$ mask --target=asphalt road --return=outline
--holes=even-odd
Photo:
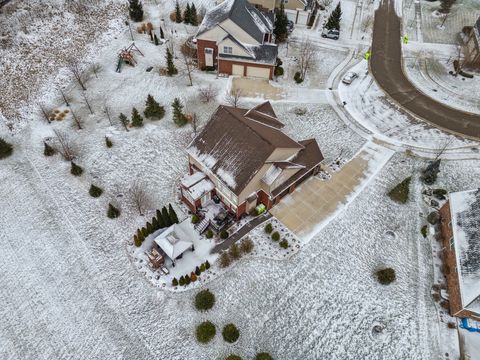
[[[423,94],[410,82],[403,71],[402,62],[401,35],[401,19],[396,15],[394,4],[395,0],[383,0],[375,15],[372,49],[372,56],[370,60],[370,69],[376,81],[383,90],[400,105],[411,113],[442,129],[472,138],[480,139],[480,115],[474,114],[451,108]]]

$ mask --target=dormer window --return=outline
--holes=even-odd
[[[232,54],[233,52],[233,48],[230,46],[224,46],[223,51],[226,54]]]

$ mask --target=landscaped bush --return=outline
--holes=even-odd
[[[197,224],[200,220],[199,216],[195,214],[193,214],[191,220],[191,221],[193,224]]]
[[[280,239],[280,234],[276,231],[273,233],[272,233],[271,237],[273,241],[279,241]]]
[[[299,84],[303,82],[303,80],[301,76],[301,73],[300,72],[296,72],[294,76],[294,79],[297,84]]]
[[[185,280],[184,276],[181,276],[179,280],[179,285],[181,286],[185,285]]]
[[[3,159],[9,157],[13,152],[13,146],[9,143],[4,140],[5,139],[0,138],[0,159]]]
[[[387,285],[393,282],[396,278],[395,270],[391,268],[387,268],[379,270],[376,272],[377,280],[383,285]]]
[[[107,212],[107,216],[112,219],[120,216],[120,210],[112,205],[110,202],[108,208]]]
[[[445,195],[447,194],[447,191],[443,189],[434,189],[433,192],[432,192],[435,197],[440,200],[444,200],[446,199]]]
[[[71,171],[70,171],[72,175],[77,176],[81,176],[83,172],[83,170],[80,166],[76,164],[72,161],[71,164]]]
[[[408,201],[409,193],[409,188],[411,180],[411,177],[408,177],[401,182],[388,192],[388,196],[394,201],[404,204]]]
[[[214,337],[216,333],[215,325],[211,322],[209,321],[205,321],[198,325],[196,331],[196,337],[199,342],[203,343],[207,343],[211,341]]]
[[[179,283],[177,279],[174,277],[172,280],[172,286],[178,286]]]
[[[210,267],[210,262],[209,264],[208,259],[205,263],[205,268],[207,271]]]
[[[134,235],[134,244],[136,247],[140,247],[142,243],[141,237],[140,239],[137,235]]]
[[[205,265],[205,263],[202,263],[200,266],[200,272],[204,272],[206,270]]]
[[[280,241],[279,245],[284,249],[287,249],[289,245],[287,240],[286,239],[282,239],[284,240]]]
[[[436,159],[438,160],[431,161],[428,165],[422,172],[422,173],[421,177],[424,183],[428,185],[431,185],[435,183],[439,172],[440,172],[440,165],[441,159]]]
[[[257,353],[255,360],[274,360],[272,356],[268,353],[264,352],[260,353]]]
[[[235,243],[233,243],[230,247],[228,252],[231,258],[235,260],[237,260],[240,258],[242,254],[239,245]]]
[[[92,184],[89,190],[89,195],[95,198],[100,197],[102,195],[103,191],[100,187],[98,187],[93,184]]]
[[[428,227],[429,226],[425,225],[423,227],[422,225],[421,232],[422,236],[425,238],[427,237],[427,233]]]
[[[224,230],[223,229],[220,233],[220,238],[223,239],[227,239],[229,235],[228,231]]]
[[[193,271],[190,275],[190,278],[192,282],[198,281],[197,280],[197,276]]]
[[[233,343],[237,341],[240,335],[239,331],[235,325],[230,323],[230,324],[225,325],[223,329],[222,334],[224,340],[229,343]]]
[[[189,275],[187,275],[189,274],[185,275],[184,280],[185,278],[185,285],[189,285],[191,283],[191,279]]]
[[[220,254],[219,261],[218,259],[220,268],[225,268],[229,266],[230,265],[232,260],[227,252],[223,252]]]
[[[252,240],[248,238],[245,239],[240,242],[240,249],[244,254],[251,253],[254,247],[254,244]]]
[[[237,355],[232,354],[228,356],[227,357],[225,360],[242,360],[242,358],[241,357]]]
[[[279,66],[277,66],[274,71],[274,75],[278,77],[278,76],[282,76],[284,75],[284,71],[283,67]]]
[[[273,227],[271,223],[267,223],[269,224],[266,224],[264,229],[266,233],[270,234],[273,230]]]
[[[113,143],[110,138],[106,137],[105,136],[105,141],[107,148],[111,148],[113,145]]]
[[[215,298],[214,294],[207,289],[201,291],[196,294],[195,299],[195,305],[196,309],[200,311],[204,311],[208,310],[212,308],[215,302]]]
[[[44,143],[44,155],[47,156],[53,156],[56,152],[54,148],[49,145],[45,142]]]
[[[210,229],[209,228],[206,232],[206,238],[209,239],[213,238],[213,234],[214,235],[212,230]]]

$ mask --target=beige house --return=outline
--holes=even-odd
[[[315,139],[296,141],[279,130],[284,126],[278,119],[270,103],[266,102],[251,109],[244,109],[222,106],[218,108],[202,131],[193,141],[188,148],[189,174],[181,180],[182,200],[195,212],[209,201],[214,196],[221,200],[230,211],[238,217],[253,210],[258,205],[263,203],[268,210],[279,202],[282,197],[293,191],[298,185],[312,175],[318,173],[323,156]]]

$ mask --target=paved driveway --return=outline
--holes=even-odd
[[[474,138],[480,138],[480,115],[457,110],[438,102],[419,91],[408,79],[404,73],[402,65],[401,32],[401,22],[395,11],[395,0],[383,0],[375,15],[372,49],[372,56],[370,62],[370,68],[375,79],[381,88],[402,107],[417,116],[439,127],[455,133]]]

